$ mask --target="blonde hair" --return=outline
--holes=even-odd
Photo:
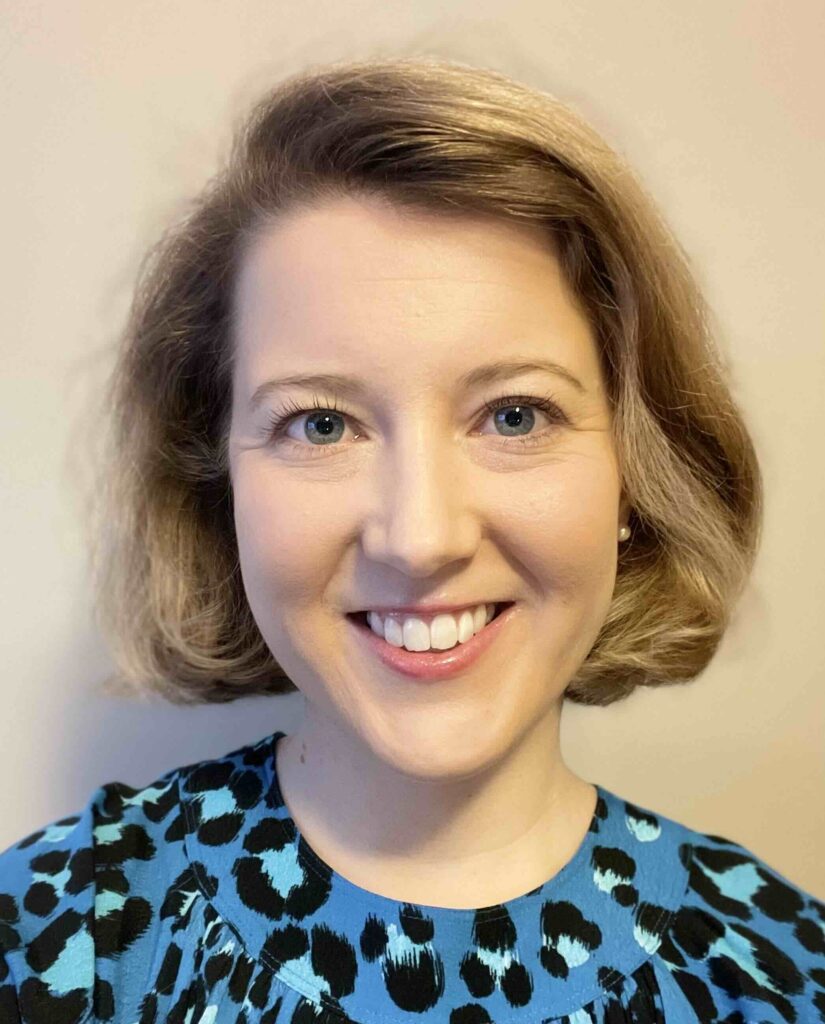
[[[754,446],[731,394],[705,305],[684,253],[629,167],[579,115],[550,95],[516,82],[498,72],[439,59],[400,58],[316,66],[283,81],[255,105],[237,131],[227,163],[145,257],[107,393],[111,424],[91,538],[97,619],[119,668],[104,684],[109,691],[154,692],[175,703],[210,703],[297,690],[264,642],[244,596],[233,520],[227,442],[232,403],[231,291],[240,258],[256,231],[289,208],[354,194],[382,198],[402,207],[444,215],[491,215],[543,227],[556,247],[566,277],[591,319],[602,359],[625,495],[632,505],[630,541],[620,544],[614,597],[599,635],[564,694],[576,703],[604,706],[628,696],[637,687],[688,682],[711,661],[751,571],[761,530],[762,481]]]

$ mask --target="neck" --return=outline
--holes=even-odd
[[[360,887],[395,900],[458,908],[489,906],[515,898],[548,880],[570,860],[586,834],[595,808],[596,789],[570,772],[560,755],[558,709],[508,747],[487,756],[476,741],[469,761],[461,759],[462,751],[441,743],[429,750],[424,739],[416,745],[416,758],[411,764],[409,742],[380,755],[358,734],[313,712],[311,704],[298,730],[278,742],[276,768],[285,804],[306,842],[333,870]]]

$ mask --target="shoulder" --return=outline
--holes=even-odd
[[[119,956],[147,927],[152,915],[152,895],[166,873],[158,868],[170,845],[181,839],[184,831],[178,804],[177,779],[180,769],[174,769],[140,789],[115,781],[99,786],[80,811],[45,825],[0,853],[0,1020],[44,1021],[77,1024],[90,1016],[95,985],[95,963],[98,956]]]
[[[679,909],[674,914],[658,955],[666,962],[671,979],[680,987],[700,1019],[714,1019],[735,1007],[742,1010],[748,1020],[775,1019],[810,1019],[810,1012],[825,1015],[825,904],[788,879],[755,852],[727,837],[696,831],[682,825],[683,861],[687,868],[687,886]]]

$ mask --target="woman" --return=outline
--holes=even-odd
[[[220,757],[176,768],[139,790],[114,781],[98,788],[80,813],[50,824],[2,853],[0,1018],[33,1022],[520,1021],[803,1021],[825,1016],[825,907],[735,841],[695,831],[574,775],[559,752],[562,702],[609,705],[641,687],[690,682],[711,662],[754,561],[761,521],[761,476],[752,443],[730,393],[686,259],[630,170],[579,117],[553,99],[492,72],[449,62],[404,59],[318,68],[280,84],[248,117],[227,165],[145,266],[113,381],[113,440],[97,560],[101,619],[126,680],[185,704],[300,691],[306,699],[303,723]]]

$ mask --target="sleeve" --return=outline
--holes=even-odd
[[[52,822],[0,853],[0,1023],[16,1024],[81,1024],[91,1015],[94,984],[94,887],[93,798],[80,813]]]
[[[700,1020],[721,1018],[728,1014],[742,1013],[741,1020],[825,1021],[825,906],[814,895],[800,888],[751,850],[730,839],[705,834],[693,842],[689,884],[685,904],[675,917],[669,941],[663,953],[674,982],[678,983]]]

